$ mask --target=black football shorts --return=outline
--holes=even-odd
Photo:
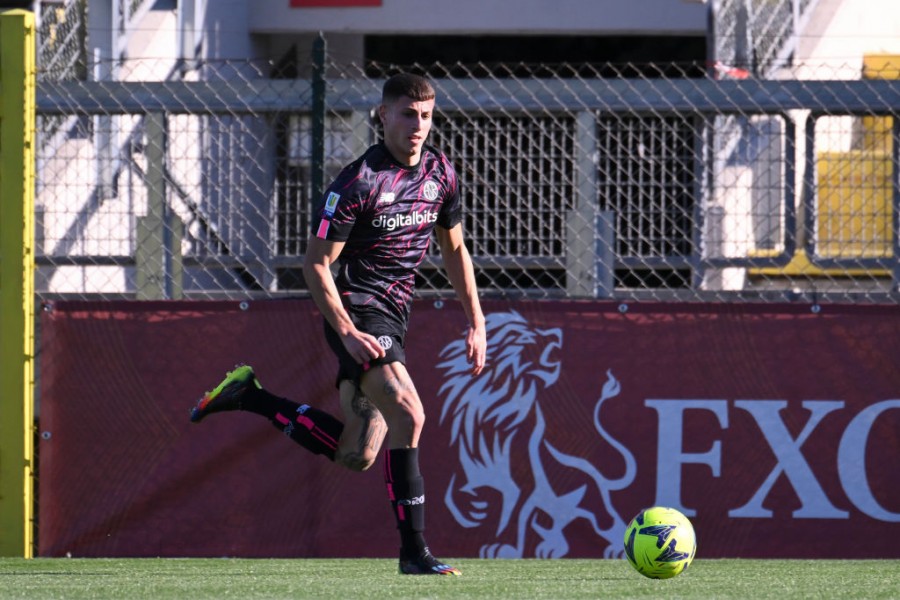
[[[388,319],[374,317],[353,315],[353,320],[358,329],[374,336],[385,351],[385,356],[362,364],[358,363],[347,351],[337,332],[332,328],[328,321],[324,319],[324,327],[326,340],[338,359],[338,373],[336,379],[336,387],[340,386],[341,381],[350,380],[358,389],[362,377],[365,372],[374,366],[398,362],[406,365],[405,348],[405,328]]]

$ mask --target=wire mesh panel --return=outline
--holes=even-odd
[[[276,267],[275,289],[283,291],[306,288],[300,270],[312,219],[313,169],[313,122],[310,114],[289,114],[276,116],[274,125],[276,140],[274,204],[272,218],[272,242]],[[329,111],[324,120],[324,171],[326,182],[333,180],[344,166],[352,161],[376,140],[375,125],[368,110],[355,111]]]
[[[899,90],[884,78],[870,76],[854,81],[722,81],[712,78],[584,77],[585,69],[540,68],[540,76],[468,76],[460,66],[461,76],[434,78],[439,102],[430,142],[446,151],[458,170],[466,209],[465,230],[483,293],[497,296],[568,297],[765,299],[827,292],[839,299],[883,301],[895,292],[896,126]],[[39,87],[39,257],[39,293],[45,295],[154,298],[276,296],[304,291],[301,267],[310,225],[314,166],[321,164],[327,181],[380,137],[375,111],[384,77],[369,78],[358,65],[329,65],[322,118],[313,113],[312,84],[302,79],[270,79],[257,64],[226,63],[199,66],[192,81],[127,82],[45,81]],[[419,293],[448,293],[449,287],[433,247],[420,273]]]
[[[597,125],[598,153],[598,202],[601,210],[612,211],[616,216],[616,253],[629,267],[616,272],[623,287],[672,285],[681,286],[688,285],[682,270],[693,253],[696,176],[694,153],[696,131],[690,120],[677,117],[625,117],[600,118]]]
[[[548,292],[565,288],[566,220],[575,200],[574,149],[574,120],[571,116],[527,115],[467,115],[463,113],[443,113],[434,132],[434,141],[454,159],[465,191],[468,211],[464,225],[474,254],[478,258],[478,272],[481,285],[490,288],[539,288]]]
[[[847,153],[821,153],[817,160],[817,201],[815,207],[814,244],[817,256],[828,258],[891,258],[893,250],[893,227],[892,223],[893,195],[891,180],[892,168],[890,155],[851,152]]]
[[[759,76],[769,77],[778,69],[790,64],[790,56],[796,51],[796,37],[800,32],[802,19],[819,0],[710,0],[709,9],[712,13],[713,53],[713,66],[723,72],[735,69]]]

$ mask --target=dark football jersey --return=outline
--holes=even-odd
[[[344,242],[336,282],[344,304],[350,313],[358,315],[373,311],[406,327],[414,288],[416,270],[424,258],[435,225],[450,229],[461,221],[461,206],[456,173],[446,156],[440,151],[427,145],[423,147],[420,162],[414,167],[403,166],[394,159],[382,142],[371,147],[359,158],[343,169],[314,209],[311,233],[321,239]]]

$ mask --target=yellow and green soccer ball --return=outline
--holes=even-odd
[[[640,573],[648,578],[665,579],[673,577],[684,571],[691,563],[696,553],[696,536],[691,522],[680,512],[672,508],[656,506],[641,511],[633,518],[625,532],[625,554],[630,564]]]

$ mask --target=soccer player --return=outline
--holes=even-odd
[[[483,371],[486,348],[485,320],[479,302],[471,258],[464,244],[458,183],[454,169],[445,154],[425,143],[431,127],[436,93],[427,78],[403,73],[386,80],[378,112],[383,128],[383,139],[342,170],[317,205],[303,269],[309,291],[324,318],[325,338],[337,357],[337,375],[342,421],[319,409],[279,397],[263,388],[250,365],[236,368],[192,410],[191,421],[198,422],[208,414],[228,410],[245,410],[264,416],[303,447],[352,470],[365,471],[376,461],[386,436],[389,444],[384,454],[384,478],[400,535],[399,571],[404,574],[458,575],[460,571],[434,558],[424,539],[424,481],[419,467],[418,448],[425,417],[423,405],[405,365],[404,348],[417,269],[435,231],[445,270],[468,319],[466,348],[473,375]]]

